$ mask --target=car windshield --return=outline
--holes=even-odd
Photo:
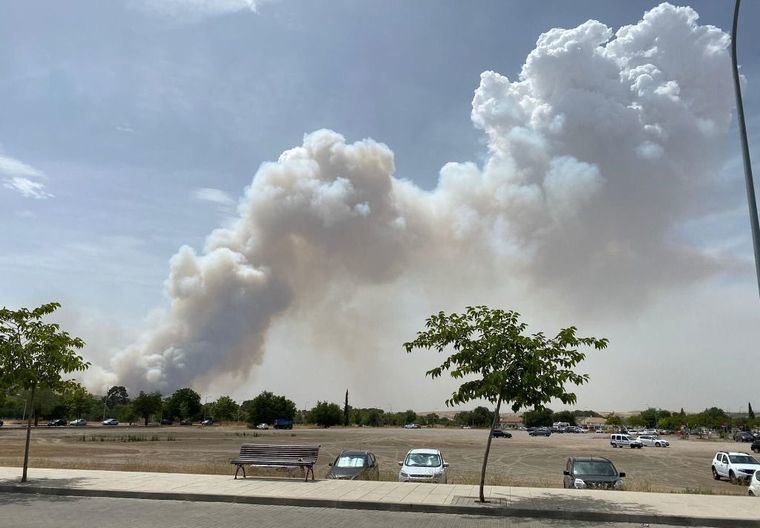
[[[730,458],[731,463],[740,464],[760,464],[756,459],[749,455],[729,455],[729,460]]]
[[[411,453],[406,457],[405,464],[406,466],[427,467],[437,467],[441,465],[441,458],[438,454],[416,453]]]
[[[360,468],[366,466],[366,461],[364,456],[339,456],[334,465],[335,467],[342,468]]]
[[[618,475],[614,467],[611,463],[603,461],[576,461],[573,467],[574,475],[614,476]]]

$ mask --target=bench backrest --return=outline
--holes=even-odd
[[[280,445],[258,444],[242,444],[240,450],[240,458],[265,459],[269,458],[297,460],[302,459],[305,461],[317,459],[320,446],[302,445]]]

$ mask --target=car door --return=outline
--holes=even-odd
[[[370,463],[370,470],[368,475],[370,480],[379,480],[379,469],[377,461],[374,454],[369,453]]]
[[[564,488],[571,488],[573,484],[573,479],[571,474],[572,468],[572,464],[570,460],[566,461],[565,474],[563,478],[563,484]]]
[[[718,463],[716,469],[719,475],[723,477],[728,477],[728,460],[726,455],[721,453],[718,457]]]

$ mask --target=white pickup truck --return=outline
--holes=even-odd
[[[712,462],[712,475],[715,480],[719,480],[722,478],[728,478],[732,483],[736,483],[740,481],[749,481],[752,477],[756,470],[760,470],[760,462],[747,453],[737,452],[717,452]]]

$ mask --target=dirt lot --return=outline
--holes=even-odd
[[[291,431],[255,431],[238,426],[186,427],[175,426],[153,427],[120,427],[52,428],[40,427],[32,432],[31,467],[49,467],[228,474],[234,474],[234,468],[229,463],[244,442],[308,444],[320,444],[322,448],[316,472],[317,478],[325,475],[328,463],[344,448],[371,450],[378,456],[383,479],[396,479],[398,464],[408,449],[419,447],[435,447],[441,449],[450,466],[449,483],[477,483],[487,433],[483,430],[370,428],[295,429]],[[748,451],[749,445],[729,441],[683,440],[669,436],[670,448],[612,449],[606,436],[593,434],[559,434],[548,437],[529,437],[525,432],[515,431],[511,439],[497,438],[493,440],[487,482],[494,484],[551,487],[561,487],[564,462],[569,455],[594,455],[609,457],[620,470],[627,473],[627,488],[633,490],[725,494],[746,494],[746,487],[712,480],[710,472],[710,463],[715,452],[724,449]],[[24,429],[5,426],[0,431],[0,466],[20,466],[22,462]]]

